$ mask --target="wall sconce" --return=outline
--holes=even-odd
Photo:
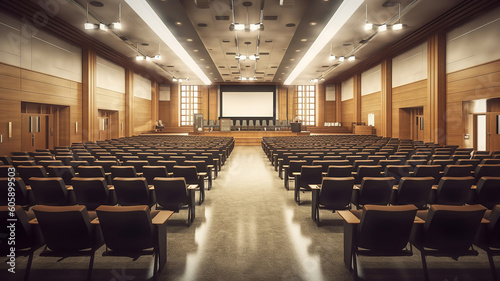
[[[78,131],[78,122],[75,122],[75,132],[77,135]]]
[[[12,138],[12,122],[8,122],[8,138]]]

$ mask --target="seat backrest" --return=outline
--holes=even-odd
[[[29,220],[22,206],[18,205],[12,206],[10,207],[2,204],[0,207],[0,228],[3,233],[7,233],[7,227],[15,220],[15,245],[16,249],[22,249],[31,247],[35,241],[34,240],[32,228],[28,221]],[[9,235],[2,235],[0,238],[0,253],[10,253],[10,248],[13,246],[8,244]]]
[[[9,187],[13,187],[15,194],[15,203],[18,205],[27,206],[35,202],[31,202],[28,198],[28,192],[25,184],[22,178],[18,177],[2,177],[0,180],[1,191],[4,196],[0,196],[0,206],[7,206],[9,202],[8,201],[8,196],[5,196],[8,192]],[[8,176],[7,173],[2,175]]]
[[[121,251],[137,251],[153,247],[155,243],[155,238],[153,225],[149,207],[147,205],[129,206],[108,206],[102,205],[95,210],[99,219],[100,225],[106,246],[112,250]]]
[[[129,178],[117,177],[113,179],[114,186],[118,204],[123,206],[140,205],[152,205],[149,194],[149,188],[146,179],[143,177]]]
[[[19,175],[24,181],[27,185],[31,185],[31,183],[29,179],[32,177],[48,177],[46,170],[43,166],[39,165],[35,165],[37,166],[18,166],[16,169],[19,174]]]
[[[173,173],[174,177],[183,177],[188,184],[197,184],[198,182],[198,178],[196,166],[174,166],[173,169]]]
[[[75,176],[75,172],[73,168],[70,166],[48,166],[47,169],[48,174],[52,177],[61,177],[66,185],[72,185],[71,181],[74,176]]]
[[[128,166],[112,166],[111,169],[112,178],[114,179],[115,177],[128,178],[132,178],[137,177],[137,173],[135,167],[130,165],[126,165]]]
[[[357,233],[357,246],[363,248],[374,251],[383,252],[388,254],[402,251],[408,243],[417,209],[414,205],[390,206],[364,205]]]
[[[300,172],[302,167],[303,166],[307,164],[307,161],[305,160],[290,160],[289,162],[289,166],[288,173],[289,171],[289,176],[292,176],[292,173],[296,172]]]
[[[394,177],[396,183],[400,183],[399,182],[402,177],[408,177],[410,176],[410,172],[411,166],[409,165],[389,165],[385,167],[384,176],[389,177]]]
[[[436,196],[436,203],[446,205],[464,205],[467,200],[472,186],[474,182],[474,178],[470,176],[466,177],[442,177],[439,182],[437,189]]]
[[[398,190],[397,190],[394,204],[399,205],[414,204],[417,208],[421,209],[427,205],[434,181],[434,177],[402,177],[399,182]]]
[[[351,165],[330,165],[328,168],[327,173],[327,177],[351,177],[351,172],[353,168]]]
[[[321,184],[322,180],[322,166],[318,165],[316,166],[304,165],[301,167],[301,171],[299,185],[301,187],[305,187],[307,188],[309,184]]]
[[[390,197],[394,183],[395,178],[391,177],[364,177],[361,182],[361,185],[359,191],[359,204],[363,205],[368,204],[382,205],[386,205],[389,203]]]
[[[78,204],[86,206],[88,210],[94,210],[101,205],[113,204],[114,203],[110,198],[110,193],[105,178],[101,177],[93,178],[88,178],[75,177],[73,180],[73,187],[76,198]]]
[[[401,160],[395,159],[388,159],[386,160],[380,160],[378,163],[378,165],[382,166],[382,169],[385,169],[386,166],[391,165],[401,165],[405,163],[401,163]]]
[[[485,206],[477,205],[456,206],[444,205],[437,205],[431,205],[424,225],[422,239],[422,245],[427,248],[457,252],[466,251],[472,244],[481,223],[481,221],[486,210]]]
[[[33,194],[35,198],[37,204],[41,205],[58,206],[70,205],[70,198],[68,194],[68,191],[62,178],[58,177],[45,178],[37,177],[32,177],[30,181]]]
[[[489,209],[491,209],[496,205],[500,204],[500,177],[483,177],[478,181],[476,189],[477,199],[477,203],[482,205]]]
[[[208,168],[206,162],[201,160],[188,160],[184,162],[185,167],[186,166],[196,166],[197,172],[208,172]]]
[[[493,248],[500,248],[500,205],[495,205],[492,209],[492,211],[488,219],[490,222],[487,227],[486,240],[489,246]]]
[[[77,170],[78,170],[79,175],[77,176],[87,178],[87,177],[91,178],[96,177],[105,177],[105,172],[102,166],[79,166]]]
[[[156,196],[158,204],[165,209],[174,211],[178,211],[184,205],[189,203],[188,197],[187,186],[184,178],[180,177],[169,178],[165,177],[157,177],[153,182],[155,189]]]
[[[143,166],[145,166],[149,165],[149,162],[146,160],[129,160],[127,161],[126,161],[125,165],[129,166],[133,166],[134,167],[136,172],[138,173],[142,173],[143,171]]]
[[[152,184],[155,177],[168,177],[168,171],[166,167],[164,166],[144,166],[143,169],[143,175],[146,179],[148,183],[148,184]]]
[[[440,178],[439,177],[439,173],[441,166],[439,165],[417,165],[415,168],[414,172],[414,176],[417,177],[426,177],[430,176],[436,179]]]
[[[474,173],[474,177],[478,180],[482,177],[486,176],[490,176],[494,177],[495,176],[500,175],[500,164],[479,164],[476,168]]]
[[[38,205],[33,208],[47,246],[54,251],[74,251],[94,247],[96,243],[95,237],[86,207],[81,205],[69,206],[50,206]]]
[[[359,177],[361,179],[364,177],[381,177],[382,175],[382,167],[379,165],[375,165],[377,166],[358,166],[357,172],[357,176],[355,177]]]
[[[321,189],[319,193],[319,204],[325,206],[325,208],[335,210],[345,209],[349,208],[352,196],[354,183],[354,177],[324,177],[321,184]]]
[[[444,170],[443,177],[464,177],[471,176],[471,173],[473,169],[473,165],[447,165]]]

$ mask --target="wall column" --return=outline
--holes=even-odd
[[[91,141],[95,141],[96,131],[98,128],[95,122],[97,114],[97,109],[95,96],[96,94],[96,76],[97,58],[96,54],[93,50],[85,49],[83,51],[82,99],[82,123],[79,129],[82,135],[82,142]]]
[[[440,145],[446,145],[446,60],[446,41],[445,34],[435,34],[428,39],[428,72],[427,87],[428,93],[427,95],[430,126],[430,141]]]
[[[151,116],[153,129],[155,129],[156,122],[158,122],[159,118],[159,85],[156,81],[152,81],[151,86],[152,91],[151,96]]]
[[[316,84],[316,127],[324,127],[325,117],[325,99],[326,85],[324,84]]]
[[[335,121],[338,122],[342,122],[342,108],[341,89],[341,85],[342,84],[338,83],[336,84],[335,85],[335,108],[336,106],[335,114],[336,116]]]
[[[134,73],[131,69],[126,69],[125,74],[125,136],[128,137],[133,136],[134,132],[134,118],[133,114],[134,110],[134,88],[133,83],[134,77]]]
[[[381,78],[382,80],[381,87],[381,137],[392,137],[392,59],[388,59],[381,62]]]
[[[356,122],[361,122],[361,74],[359,73],[353,76],[353,92],[354,112],[353,121]]]

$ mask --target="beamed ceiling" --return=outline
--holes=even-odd
[[[343,2],[339,0],[147,0],[146,2],[161,21],[170,31],[211,83],[241,83],[241,77],[256,77],[255,83],[283,83],[308,51]],[[466,19],[479,14],[499,1],[415,0],[365,0],[353,13],[334,35],[330,35],[312,61],[306,66],[300,69],[300,73],[291,84],[312,84],[312,78],[327,83],[336,82],[374,65],[384,58],[398,53],[424,40],[430,32],[442,31]],[[72,30],[80,34],[71,41],[80,44],[85,40],[92,46],[99,45],[98,53],[106,58],[119,58],[119,64],[141,70],[161,82],[168,82],[175,78],[190,78],[188,84],[204,84],[189,65],[168,47],[166,38],[161,38],[131,6],[134,0],[109,0],[89,1],[88,21],[94,23],[109,23],[117,21],[119,16],[119,3],[121,3],[121,30],[86,30],[82,27],[87,20],[87,0],[54,0],[55,6],[47,10],[37,4],[45,1],[17,1],[24,4],[10,3],[4,6],[6,10],[20,15],[26,13],[27,7],[47,12],[50,22],[49,31],[59,30],[57,25],[67,25],[65,33]],[[399,22],[399,15],[405,27],[401,30],[388,30],[380,33],[375,29],[366,31],[364,27],[366,20],[378,24]],[[262,22],[264,29],[259,31],[239,31],[229,30],[232,22],[249,24]],[[161,54],[161,59],[156,61],[135,61],[136,54],[151,56]],[[329,61],[330,55],[341,56],[356,56],[356,61]],[[258,54],[259,60],[235,60],[237,54],[249,56]]]

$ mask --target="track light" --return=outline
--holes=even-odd
[[[367,30],[372,30],[373,28],[373,23],[367,22],[366,21],[364,29]]]
[[[349,61],[354,61],[355,60],[355,56],[353,55],[349,57],[348,60]]]
[[[84,24],[84,27],[86,30],[97,29],[97,26],[95,24],[91,23],[88,23],[88,22]]]
[[[387,30],[387,25],[386,24],[382,24],[384,25],[380,25],[378,28],[378,31],[381,32],[383,32]]]
[[[393,30],[399,30],[403,29],[403,24],[401,23],[397,23],[399,24],[394,24],[392,27]]]
[[[330,55],[329,58],[330,61],[334,61],[336,58],[336,56],[334,55]]]
[[[238,60],[246,60],[247,56],[245,55],[241,55],[239,54],[234,57]]]
[[[259,56],[255,54],[251,55],[249,57],[250,60],[254,60],[254,61],[259,59]]]
[[[107,31],[108,29],[108,28],[105,24],[101,23],[99,23],[99,29],[103,31]]]
[[[138,54],[136,57],[137,62],[138,61],[141,61],[145,59],[144,56]]]
[[[122,27],[121,22],[113,22],[111,25],[113,29],[118,29],[118,30],[122,29]]]
[[[340,56],[339,58],[339,62],[343,62],[345,59],[345,57],[344,56]]]

